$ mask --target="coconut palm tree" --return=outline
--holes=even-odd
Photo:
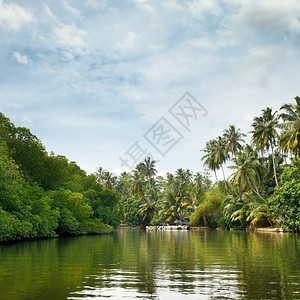
[[[214,145],[216,144],[215,140],[211,140],[206,143],[206,147],[202,150],[200,151],[204,151],[206,153],[202,158],[204,161],[203,165],[207,167],[209,170],[213,171],[215,176],[218,187],[219,187],[219,183],[218,178],[216,173],[217,172],[215,171],[220,169],[220,165],[219,161],[216,161],[215,156],[215,150],[216,146]]]
[[[105,188],[112,189],[116,185],[117,181],[117,177],[112,174],[111,172],[105,171],[104,170],[102,177],[102,182]]]
[[[155,168],[156,161],[155,160],[151,160],[150,156],[149,158],[148,156],[143,162],[144,166],[144,170],[145,174],[146,177],[151,178],[155,176],[157,172],[157,170]]]
[[[146,220],[150,221],[153,215],[158,216],[158,211],[156,207],[156,201],[151,200],[153,199],[146,198],[148,199],[145,199],[144,203],[140,205],[138,212],[143,218],[143,221],[147,221]]]
[[[242,149],[242,147],[241,142],[245,143],[244,139],[242,138],[246,136],[245,134],[240,132],[240,128],[236,129],[236,126],[232,125],[230,125],[229,128],[224,130],[223,136],[226,140],[227,144],[225,149],[227,154],[230,153],[235,157],[237,152]]]
[[[249,191],[253,191],[257,195],[263,200],[266,201],[261,195],[258,189],[259,184],[261,179],[261,166],[258,159],[256,159],[254,155],[250,155],[245,151],[240,151],[237,155],[237,157],[233,159],[235,165],[229,168],[237,170],[231,175],[232,179],[232,186],[237,187],[240,193]]]
[[[191,171],[188,169],[185,170],[181,168],[180,168],[176,170],[175,174],[175,178],[179,180],[182,185],[189,183],[192,181],[192,176],[193,176]]]
[[[265,143],[265,141],[260,138],[259,138],[252,136],[252,145],[254,145],[256,149],[259,149],[261,154],[262,162],[263,165],[264,163],[264,150],[266,146]],[[253,129],[250,133],[254,134],[255,131],[259,130],[264,127],[264,122],[262,117],[254,117],[252,125]]]
[[[134,170],[134,172],[132,182],[130,188],[131,191],[133,196],[137,196],[142,197],[144,196],[144,188],[145,188],[143,179],[138,171]]]
[[[296,104],[284,104],[279,110],[285,111],[279,115],[285,123],[280,126],[285,128],[280,138],[280,146],[286,154],[290,151],[291,155],[293,155],[299,159],[300,153],[300,97],[295,97]]]
[[[278,184],[276,169],[274,151],[274,147],[276,142],[276,138],[278,137],[277,129],[279,125],[279,118],[276,110],[273,114],[272,108],[267,107],[267,108],[262,110],[262,118],[254,118],[254,122],[252,124],[253,130],[251,131],[252,135],[252,143],[255,145],[260,145],[261,150],[267,149],[271,148],[272,157],[273,161],[273,167],[275,182],[277,186]]]
[[[98,167],[96,172],[94,174],[96,175],[97,181],[98,183],[102,183],[104,177],[104,173],[107,171],[102,168],[104,167],[99,166],[101,167]]]
[[[224,170],[223,165],[226,161],[228,158],[228,154],[226,148],[226,141],[224,137],[221,137],[219,136],[216,141],[215,148],[215,159],[219,164],[222,170],[225,187],[226,189],[228,188],[227,186],[225,174]]]

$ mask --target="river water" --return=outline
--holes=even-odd
[[[150,231],[122,229],[111,235],[95,236],[86,236],[22,242],[14,244],[0,246],[0,300],[15,300],[106,299],[168,299],[172,300],[197,299],[300,299],[300,238],[299,234],[281,233],[257,233],[214,231]]]

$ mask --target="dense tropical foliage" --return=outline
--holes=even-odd
[[[74,162],[69,162],[67,158],[53,153],[48,154],[38,138],[31,133],[27,128],[16,127],[4,115],[0,113],[0,241],[18,240],[28,238],[36,238],[53,237],[61,235],[100,233],[110,232],[119,225],[120,221],[118,206],[119,198],[119,193],[108,188],[100,182],[96,175],[88,175]]]
[[[300,231],[300,163],[299,159],[300,147],[300,97],[295,97],[295,103],[284,104],[278,112],[268,107],[262,110],[262,115],[253,119],[250,135],[251,144],[245,144],[246,135],[233,124],[223,131],[223,135],[207,142],[202,152],[203,165],[207,168],[205,172],[193,174],[189,169],[178,169],[174,174],[168,173],[164,176],[157,176],[156,162],[148,157],[136,166],[133,171],[116,176],[101,167],[93,174],[88,175],[74,162],[70,162],[66,157],[47,152],[38,138],[31,133],[29,129],[16,126],[0,112],[0,241],[6,241],[30,238],[53,237],[60,235],[71,235],[109,232],[118,227],[121,222],[130,226],[155,225],[178,222],[189,222],[193,226],[221,227],[227,229],[249,229],[261,226],[281,226],[284,230]],[[224,167],[233,172],[226,179]],[[215,183],[210,180],[210,170],[215,175]],[[223,179],[218,180],[217,171],[221,172]]]
[[[150,177],[145,171],[150,159],[138,165],[134,171],[126,176],[129,188],[125,193],[121,190],[122,198],[121,203],[124,209],[123,222],[131,225],[162,224],[188,220],[192,226],[208,226],[213,228],[220,227],[227,229],[241,229],[270,226],[275,227],[281,227],[285,230],[300,231],[300,216],[299,181],[300,167],[299,163],[300,143],[300,97],[295,97],[296,103],[284,104],[278,112],[269,107],[262,109],[262,116],[254,117],[249,134],[250,145],[245,143],[246,134],[242,133],[240,129],[233,125],[224,130],[222,135],[207,142],[202,155],[203,164],[208,170],[203,174],[199,172],[195,175],[189,170],[178,169],[174,174],[167,173],[164,179],[159,176],[155,177],[155,162],[151,161],[153,173]],[[212,171],[216,179],[213,185],[208,171]],[[224,169],[232,170],[231,175],[226,178]],[[217,177],[217,173],[221,173],[222,181]],[[131,218],[132,214],[139,217]]]

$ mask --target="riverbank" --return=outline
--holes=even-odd
[[[265,227],[263,228],[257,228],[253,229],[253,231],[258,232],[274,232],[277,233],[275,232],[279,233],[288,232],[290,231],[285,231],[281,228]]]
[[[262,228],[246,229],[241,231],[245,231],[259,232],[272,233],[277,233],[292,232],[290,231],[281,229],[283,228],[265,227],[260,227]],[[228,230],[221,228],[212,228],[205,226],[189,226],[188,230],[195,231],[213,231],[215,230],[224,231],[222,230],[226,231]],[[140,227],[142,226],[134,227],[127,226],[124,224],[117,229],[140,229],[153,230],[157,229],[157,226],[152,226]],[[173,227],[169,229],[175,229],[174,226],[169,226],[170,227]],[[167,228],[169,227],[168,226],[162,226],[165,227],[163,228]],[[177,230],[182,230],[182,228],[178,228]],[[229,231],[236,231],[231,229],[230,229]],[[159,228],[162,227],[160,225]]]

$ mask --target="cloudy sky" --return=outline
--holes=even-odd
[[[94,172],[99,165],[117,174],[146,152],[160,162],[156,165],[160,172],[173,172],[179,167],[188,168],[194,171],[203,170],[200,151],[208,140],[216,137],[231,124],[238,126],[245,134],[249,131],[253,116],[258,116],[263,108],[270,106],[278,110],[283,103],[293,102],[294,97],[300,94],[300,0],[88,0],[38,1],[30,0],[10,1],[0,0],[0,110],[18,126],[26,126],[41,139],[47,150],[63,155],[76,162],[89,173]],[[185,126],[176,111],[183,111],[189,126]]]

